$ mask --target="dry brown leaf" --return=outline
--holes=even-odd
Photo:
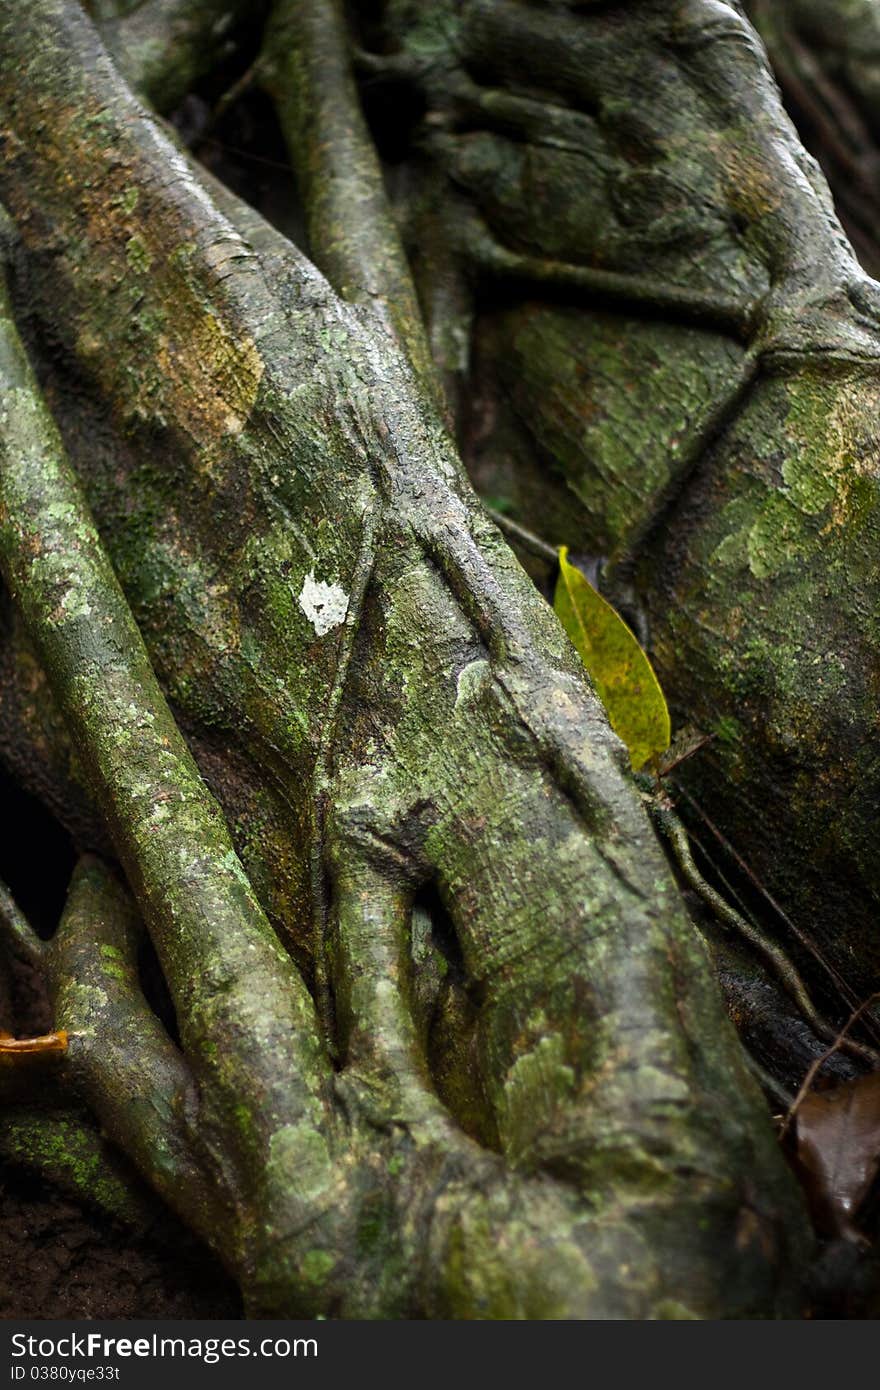
[[[854,1221],[880,1170],[880,1071],[828,1089],[808,1094],[799,1105],[796,1114],[796,1158],[817,1223],[830,1233],[858,1238]]]

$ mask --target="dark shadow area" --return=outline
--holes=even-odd
[[[165,1318],[242,1318],[241,1300],[237,1289],[213,1257],[178,1223],[169,1217],[162,1232],[152,1237],[137,1236],[96,1211],[91,1210],[19,1168],[0,1164],[0,1319]]]
[[[39,800],[20,788],[0,765],[0,878],[5,882],[22,911],[36,931],[46,940],[53,934],[65,902],[69,881],[77,856],[71,837]]]

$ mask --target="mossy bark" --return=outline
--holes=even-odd
[[[880,888],[871,830],[880,795],[876,707],[880,474],[876,420],[880,342],[877,287],[862,271],[836,220],[826,184],[784,112],[763,49],[738,5],[694,3],[560,8],[553,27],[532,4],[469,4],[428,19],[416,6],[388,6],[386,31],[401,49],[384,80],[418,82],[427,104],[420,151],[444,197],[461,201],[461,259],[474,290],[470,409],[461,420],[466,461],[481,491],[544,537],[597,560],[606,592],[635,614],[680,723],[693,723],[714,741],[677,773],[802,934],[810,936],[843,989],[840,1011],[877,988],[880,972],[876,927]],[[857,9],[865,25],[877,7],[835,5],[841,50],[856,39],[845,17]],[[408,190],[400,211],[415,233],[425,213]],[[420,260],[426,284],[444,271]],[[778,20],[809,5],[771,7]]]
[[[555,619],[483,512],[446,425],[463,367],[442,356],[435,377],[425,347],[459,340],[474,277],[624,300],[632,317],[587,316],[582,309],[497,309],[493,372],[519,372],[540,436],[544,397],[523,332],[556,335],[561,392],[585,345],[607,343],[608,420],[623,419],[620,343],[646,363],[677,353],[683,405],[633,423],[634,441],[589,488],[603,548],[633,561],[669,689],[690,710],[692,681],[723,717],[747,717],[715,647],[688,582],[742,481],[681,538],[684,553],[665,558],[674,533],[653,524],[674,493],[727,475],[694,467],[749,427],[766,440],[766,472],[735,525],[751,536],[774,487],[798,514],[755,550],[764,575],[731,558],[776,663],[780,615],[761,616],[770,576],[786,594],[791,552],[820,570],[826,528],[840,512],[840,553],[856,616],[862,602],[846,507],[871,504],[850,481],[848,434],[829,479],[823,441],[869,419],[875,331],[869,302],[820,193],[790,136],[779,195],[779,118],[761,69],[756,111],[739,112],[741,50],[757,63],[739,16],[724,6],[680,5],[649,125],[631,105],[646,62],[669,38],[668,6],[631,6],[633,19],[566,13],[561,39],[529,5],[389,6],[408,80],[422,84],[431,119],[408,208],[418,229],[447,178],[467,205],[445,295],[432,290],[432,242],[414,260],[423,301],[454,320],[423,324],[342,56],[340,17],[306,2],[280,5],[261,60],[298,159],[316,266],[252,210],[206,178],[132,95],[79,6],[62,0],[0,3],[0,194],[15,224],[7,239],[13,305],[3,318],[0,552],[16,616],[7,623],[6,741],[20,774],[68,803],[85,848],[113,847],[129,890],[92,859],[82,864],[45,967],[72,1043],[64,1072],[154,1188],[212,1243],[242,1283],[252,1313],[366,1316],[745,1316],[792,1312],[807,1239],[800,1202],[618,742]],[[645,167],[688,136],[687,175],[702,196],[690,243],[667,207],[653,260],[635,273],[669,189]],[[182,1050],[171,1044],[142,998],[135,968],[138,917],[152,936],[173,999]],[[749,760],[732,737],[709,773],[734,819],[768,765],[764,728]],[[616,230],[583,161],[608,171],[591,112],[603,101],[620,159],[635,149],[637,170],[610,171],[634,232]],[[316,77],[324,60],[338,88],[329,152],[349,142],[342,186],[329,186]],[[551,123],[542,179],[522,186],[530,121]],[[448,126],[449,106],[521,134],[471,141]],[[510,89],[526,51],[555,108]],[[574,447],[559,459],[575,491],[587,488],[584,457]],[[571,409],[599,419],[603,410],[580,374]],[[693,73],[694,107],[678,113],[677,60]],[[570,196],[564,217],[543,207],[558,171]],[[720,585],[709,632],[722,631],[731,587]],[[817,399],[810,361],[839,364]],[[815,443],[813,461],[785,444],[803,427]],[[720,234],[735,213],[748,229],[729,247]],[[848,852],[835,845],[824,867],[832,878]],[[490,93],[457,66],[492,75]],[[666,594],[678,582],[674,627]]]

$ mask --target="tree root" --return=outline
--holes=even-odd
[[[307,212],[309,241],[315,261],[344,300],[364,303],[404,349],[426,392],[436,393],[436,380],[410,271],[386,194],[381,167],[363,117],[351,70],[343,12],[340,0],[275,0],[260,66],[260,78],[274,99]]]
[[[25,16],[7,0],[0,7],[5,195],[16,217],[34,314],[47,309],[81,377],[72,391],[61,358],[47,363],[69,459],[7,315],[1,357],[7,403],[0,474],[0,559],[158,955],[175,1009],[180,1050],[146,1008],[135,970],[136,926],[103,869],[82,865],[49,958],[59,1022],[72,1036],[66,1065],[102,1121],[154,1188],[209,1240],[241,1283],[251,1315],[551,1317],[701,1315],[789,1308],[805,1234],[802,1212],[733,1034],[614,735],[560,629],[472,495],[429,388],[373,314],[343,300],[285,240],[225,200],[223,211],[115,74],[76,5],[35,0]],[[472,1006],[472,1050],[432,1057],[413,1019],[413,903],[428,888],[443,905],[461,976],[433,1008]],[[196,748],[216,736],[234,749],[238,778],[213,776],[228,798],[221,811],[180,731],[185,723]],[[466,1104],[486,1111],[498,1152],[471,1137]],[[71,197],[66,171],[77,156],[83,196]],[[52,128],[52,142],[34,153],[33,122]],[[282,831],[266,809],[285,805]]]
[[[742,844],[789,920],[805,925],[851,1001],[875,990],[880,966],[873,923],[880,895],[867,808],[877,800],[875,700],[878,498],[876,422],[880,339],[877,287],[863,274],[835,216],[828,190],[782,108],[759,41],[738,6],[694,0],[675,7],[641,3],[564,10],[551,38],[539,9],[527,4],[449,6],[434,20],[434,50],[420,13],[387,9],[380,43],[394,54],[393,71],[417,83],[428,107],[417,134],[420,188],[434,178],[433,217],[450,200],[464,209],[461,258],[477,303],[475,375],[481,387],[471,449],[475,466],[533,507],[513,519],[542,533],[556,479],[554,530],[578,551],[612,557],[604,579],[626,582],[646,618],[654,662],[676,715],[716,735],[710,753],[682,774],[734,843]],[[788,5],[754,6],[781,30],[787,14],[829,41],[823,51],[850,85],[873,82],[871,61],[857,63],[833,6],[793,0]],[[739,323],[685,329],[684,320],[705,304],[732,308]],[[875,36],[876,14],[866,6],[855,32]],[[435,40],[455,11],[454,40]],[[632,95],[648,88],[656,100],[643,104]]]
[[[146,1234],[160,1227],[166,1219],[165,1209],[139,1180],[133,1170],[102,1137],[87,1115],[72,1107],[42,1108],[23,1104],[5,1107],[0,1122],[0,1153],[5,1161],[39,1176],[87,1206],[100,1211],[111,1220],[120,1222],[141,1234]]]

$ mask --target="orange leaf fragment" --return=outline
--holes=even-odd
[[[13,1058],[46,1053],[65,1053],[68,1045],[68,1035],[66,1031],[61,1030],[38,1036],[20,1039],[5,1033],[0,1033],[0,1057],[5,1056]]]

